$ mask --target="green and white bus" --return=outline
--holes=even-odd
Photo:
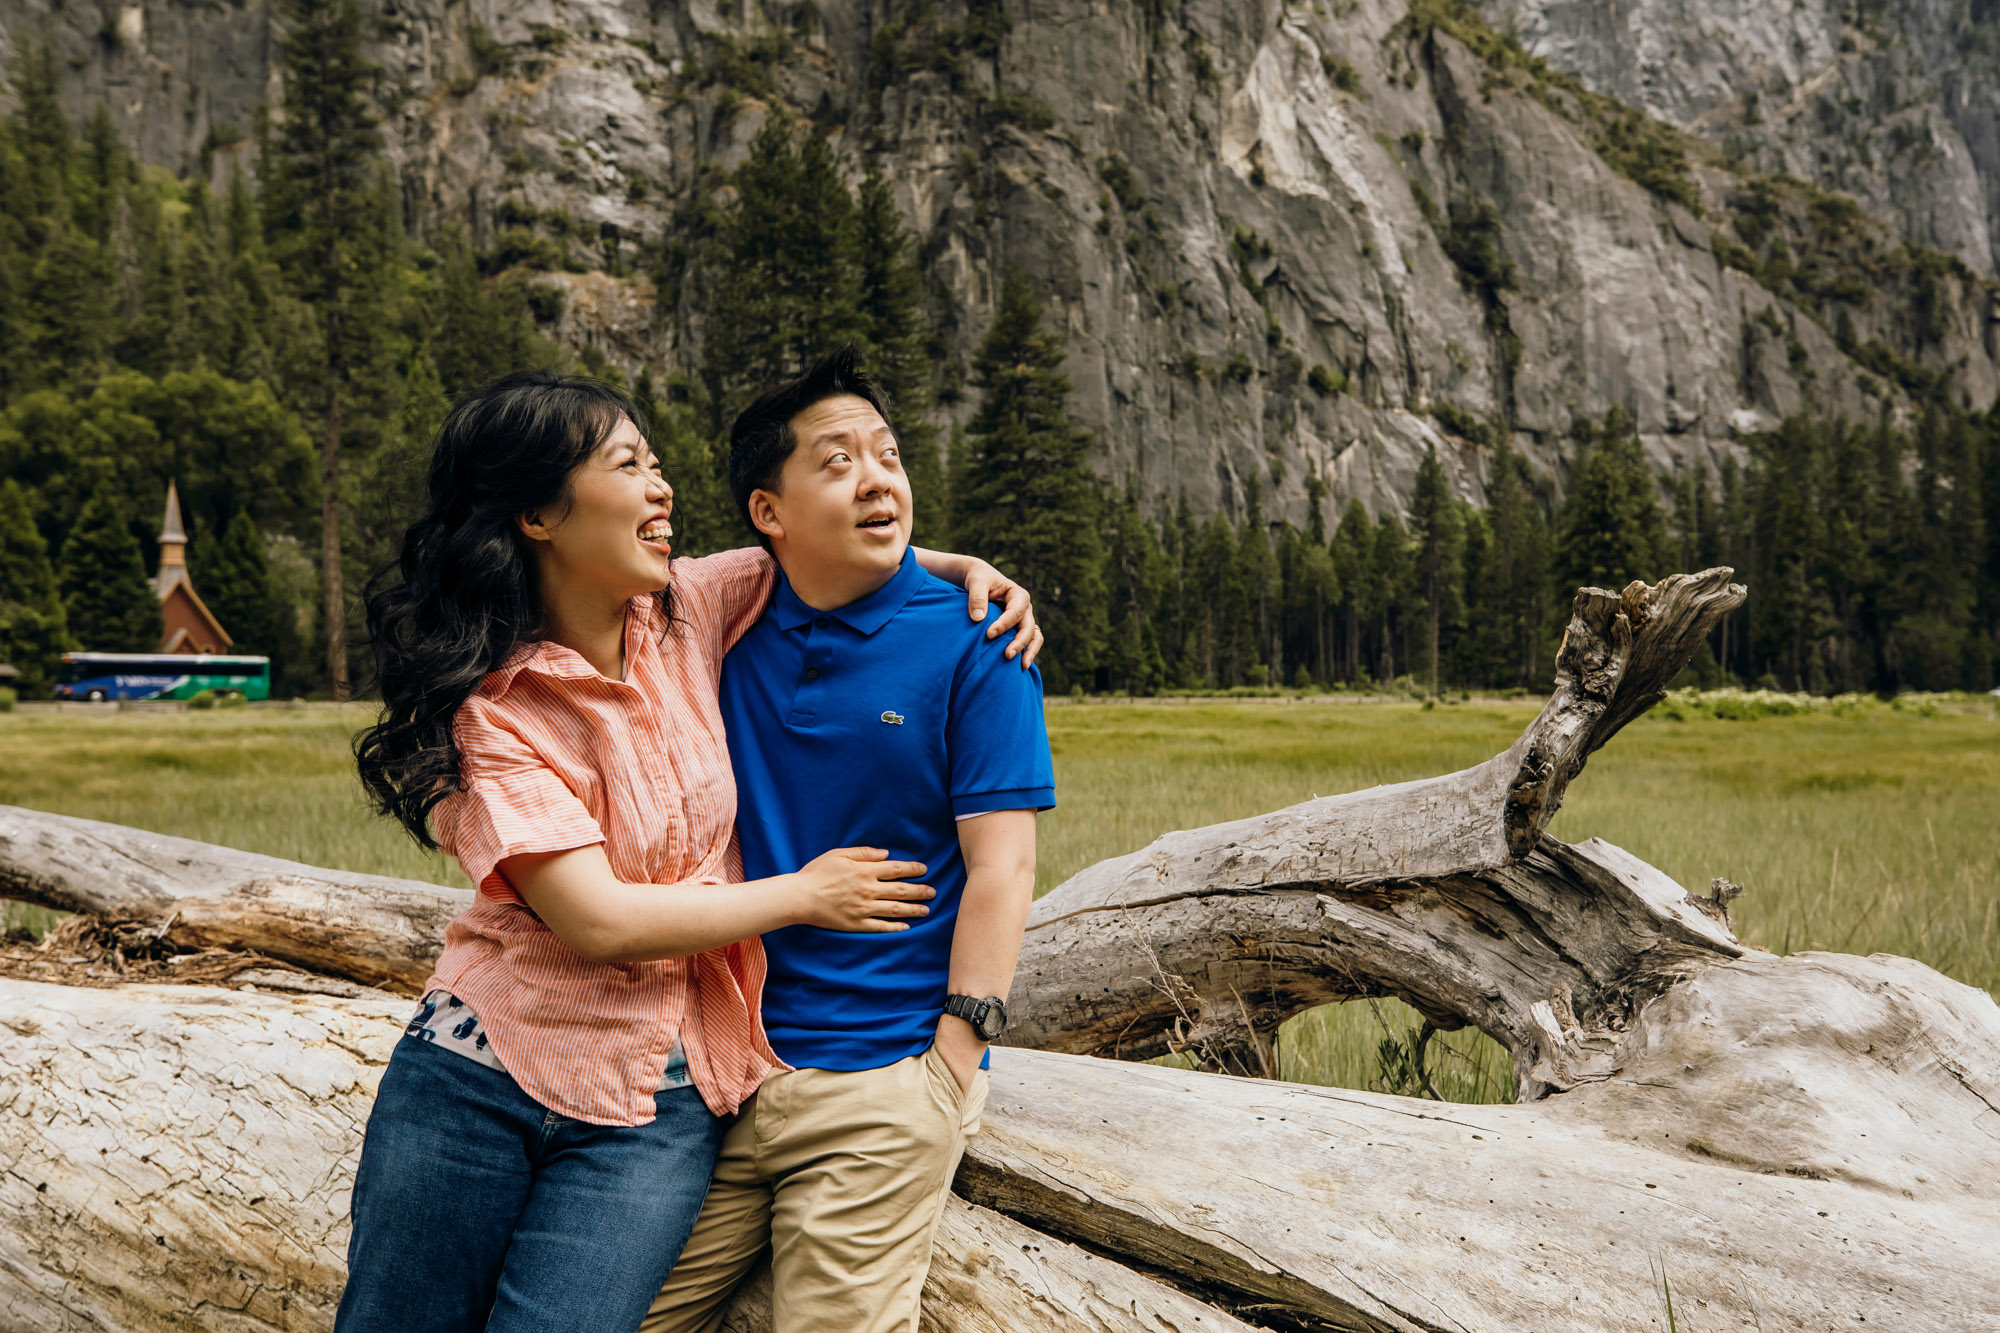
[[[126,654],[77,652],[62,654],[59,681],[53,692],[58,700],[118,701],[123,700],[184,700],[204,691],[239,694],[250,700],[268,700],[270,683],[269,657],[173,654]]]

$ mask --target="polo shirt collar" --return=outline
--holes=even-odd
[[[927,576],[916,561],[913,549],[906,548],[900,567],[888,581],[873,592],[842,607],[826,611],[817,610],[804,603],[793,590],[788,578],[781,571],[771,613],[780,629],[788,631],[807,625],[820,616],[831,617],[864,636],[870,636],[887,624],[913,597]]]

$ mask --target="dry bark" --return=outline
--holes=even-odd
[[[925,1300],[927,1330],[1618,1330],[1663,1324],[1670,1299],[1683,1328],[2000,1328],[2000,1014],[1990,997],[1907,960],[1820,954],[1775,959],[1735,940],[1719,892],[1703,901],[1614,846],[1549,839],[1546,823],[1590,753],[1651,703],[1738,590],[1713,571],[1619,594],[1581,592],[1549,706],[1508,752],[1466,773],[1310,803],[1258,819],[1178,834],[1081,874],[1037,904],[1016,992],[1017,1038],[1048,1049],[997,1051],[986,1127],[962,1170]],[[152,985],[98,990],[0,981],[0,1329],[327,1328],[362,1117],[408,1001],[359,990],[336,996]],[[128,923],[144,920],[175,948],[250,947],[326,978],[261,964],[253,976],[280,986],[411,985],[456,901],[446,890],[344,876],[76,821],[0,810],[0,890]],[[1275,1025],[1308,1004],[1375,993],[1402,995],[1442,1026],[1476,1023],[1515,1053],[1522,1104],[1466,1107],[1085,1058],[1184,1050],[1219,1068],[1261,1069]],[[730,1315],[738,1333],[768,1326],[768,1293],[753,1282]]]
[[[24,1333],[90,1328],[145,1333],[201,1328],[233,1332],[330,1329],[344,1274],[348,1198],[373,1091],[412,1006],[402,997],[334,998],[183,986],[132,986],[115,992],[0,979],[0,1330]],[[1109,1333],[1128,1330],[1251,1333],[1251,1327],[1181,1292],[982,1208],[956,1200],[940,1222],[939,1257],[926,1287],[924,1328],[941,1333]],[[728,1326],[744,1333],[768,1327],[768,1286],[752,1282],[742,1294]]]
[[[1214,1303],[1283,1328],[1598,1332],[1666,1326],[1664,1276],[1683,1329],[2000,1328],[2000,1197],[1999,1016],[1990,998],[1905,959],[1755,955],[1706,970],[1648,1005],[1621,1045],[1619,1074],[1537,1102],[1504,1106],[1453,1105],[1028,1051],[997,1054],[987,1117],[958,1181],[964,1197],[1117,1259],[1172,1273]]]
[[[166,953],[214,948],[256,952],[303,968],[409,994],[424,982],[442,944],[444,926],[471,902],[472,892],[415,881],[326,869],[122,826],[0,805],[0,896],[93,916]]]
[[[1267,1073],[1271,1038],[1284,1020],[1317,1004],[1393,993],[1446,1029],[1474,1023],[1512,1050],[1524,1099],[1604,1074],[1613,1044],[1639,1006],[1691,969],[1741,954],[1732,933],[1661,872],[1598,840],[1570,848],[1542,832],[1590,754],[1657,699],[1705,633],[1744,596],[1723,569],[1610,592],[1581,589],[1560,653],[1554,694],[1515,745],[1488,762],[1452,775],[1317,799],[1268,815],[1166,835],[1143,850],[1089,867],[1035,903],[1009,1007],[1017,1021],[1006,1040],[1020,1046],[1139,1059],[1179,1050],[1227,1072]]]

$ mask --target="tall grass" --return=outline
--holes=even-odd
[[[1719,709],[1677,699],[1634,724],[1592,760],[1551,829],[1568,841],[1601,835],[1697,889],[1721,875],[1746,887],[1733,910],[1744,939],[1781,952],[1814,949],[1908,954],[1989,991],[2000,987],[2000,729],[1990,699],[1899,707],[1858,700],[1783,716],[1731,702]],[[1098,860],[1139,848],[1162,832],[1265,812],[1306,798],[1451,771],[1481,761],[1513,741],[1538,704],[1484,700],[1426,708],[1413,702],[1323,700],[1052,705],[1048,714],[1061,805],[1042,820],[1039,892]],[[317,864],[463,885],[454,864],[421,851],[363,806],[347,746],[366,709],[322,706],[186,713],[0,714],[0,801],[130,824]],[[1407,1055],[1421,1020],[1407,1007],[1383,1000],[1330,1007],[1295,1019],[1279,1034],[1281,1072],[1298,1080],[1416,1093]],[[1451,1100],[1503,1100],[1512,1095],[1512,1068],[1496,1044],[1471,1031],[1433,1037],[1425,1066],[1438,1091]]]
[[[464,879],[448,859],[421,851],[395,826],[368,814],[349,749],[353,734],[373,717],[366,706],[308,705],[190,712],[16,713],[0,715],[0,802],[140,827],[324,866],[464,886]]]

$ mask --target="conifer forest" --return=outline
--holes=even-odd
[[[1506,423],[1437,401],[1428,414],[1485,460],[1476,492],[1456,489],[1432,448],[1403,507],[1337,500],[1315,476],[1303,522],[1273,518],[1254,472],[1230,506],[1148,495],[1108,467],[1075,416],[1064,329],[1035,283],[1010,267],[963,374],[940,370],[929,256],[881,174],[836,153],[824,122],[769,115],[737,165],[691,195],[659,238],[552,235],[548,219],[500,212],[483,236],[450,223],[412,227],[404,190],[385,162],[358,6],[285,0],[285,113],[242,128],[255,151],[222,180],[143,164],[102,107],[81,119],[63,110],[63,62],[31,42],[10,63],[0,131],[0,658],[17,666],[22,697],[47,697],[62,651],[149,651],[160,629],[149,577],[166,485],[178,483],[193,580],[237,646],[273,658],[276,696],[365,694],[369,678],[359,596],[392,553],[421,484],[426,444],[453,393],[517,366],[558,367],[607,377],[631,393],[676,493],[677,548],[687,556],[746,543],[721,474],[729,420],[758,391],[835,346],[853,342],[891,397],[914,491],[918,542],[980,555],[1031,587],[1050,639],[1042,665],[1051,692],[1128,693],[1255,688],[1545,689],[1572,590],[1728,564],[1751,591],[1688,668],[1702,682],[1821,692],[1992,689],[2000,650],[2000,413],[1879,351],[1906,394],[1871,417],[1806,412],[1742,436],[1720,463],[1658,473],[1623,409],[1573,418],[1553,474],[1515,453]],[[682,365],[633,368],[557,338],[565,294],[543,276],[567,268],[640,273],[701,327]],[[1314,365],[1308,382],[1322,396],[1348,391],[1339,373]],[[1450,235],[1479,244],[1478,218],[1453,212]],[[1106,197],[1130,187],[1107,159]]]

